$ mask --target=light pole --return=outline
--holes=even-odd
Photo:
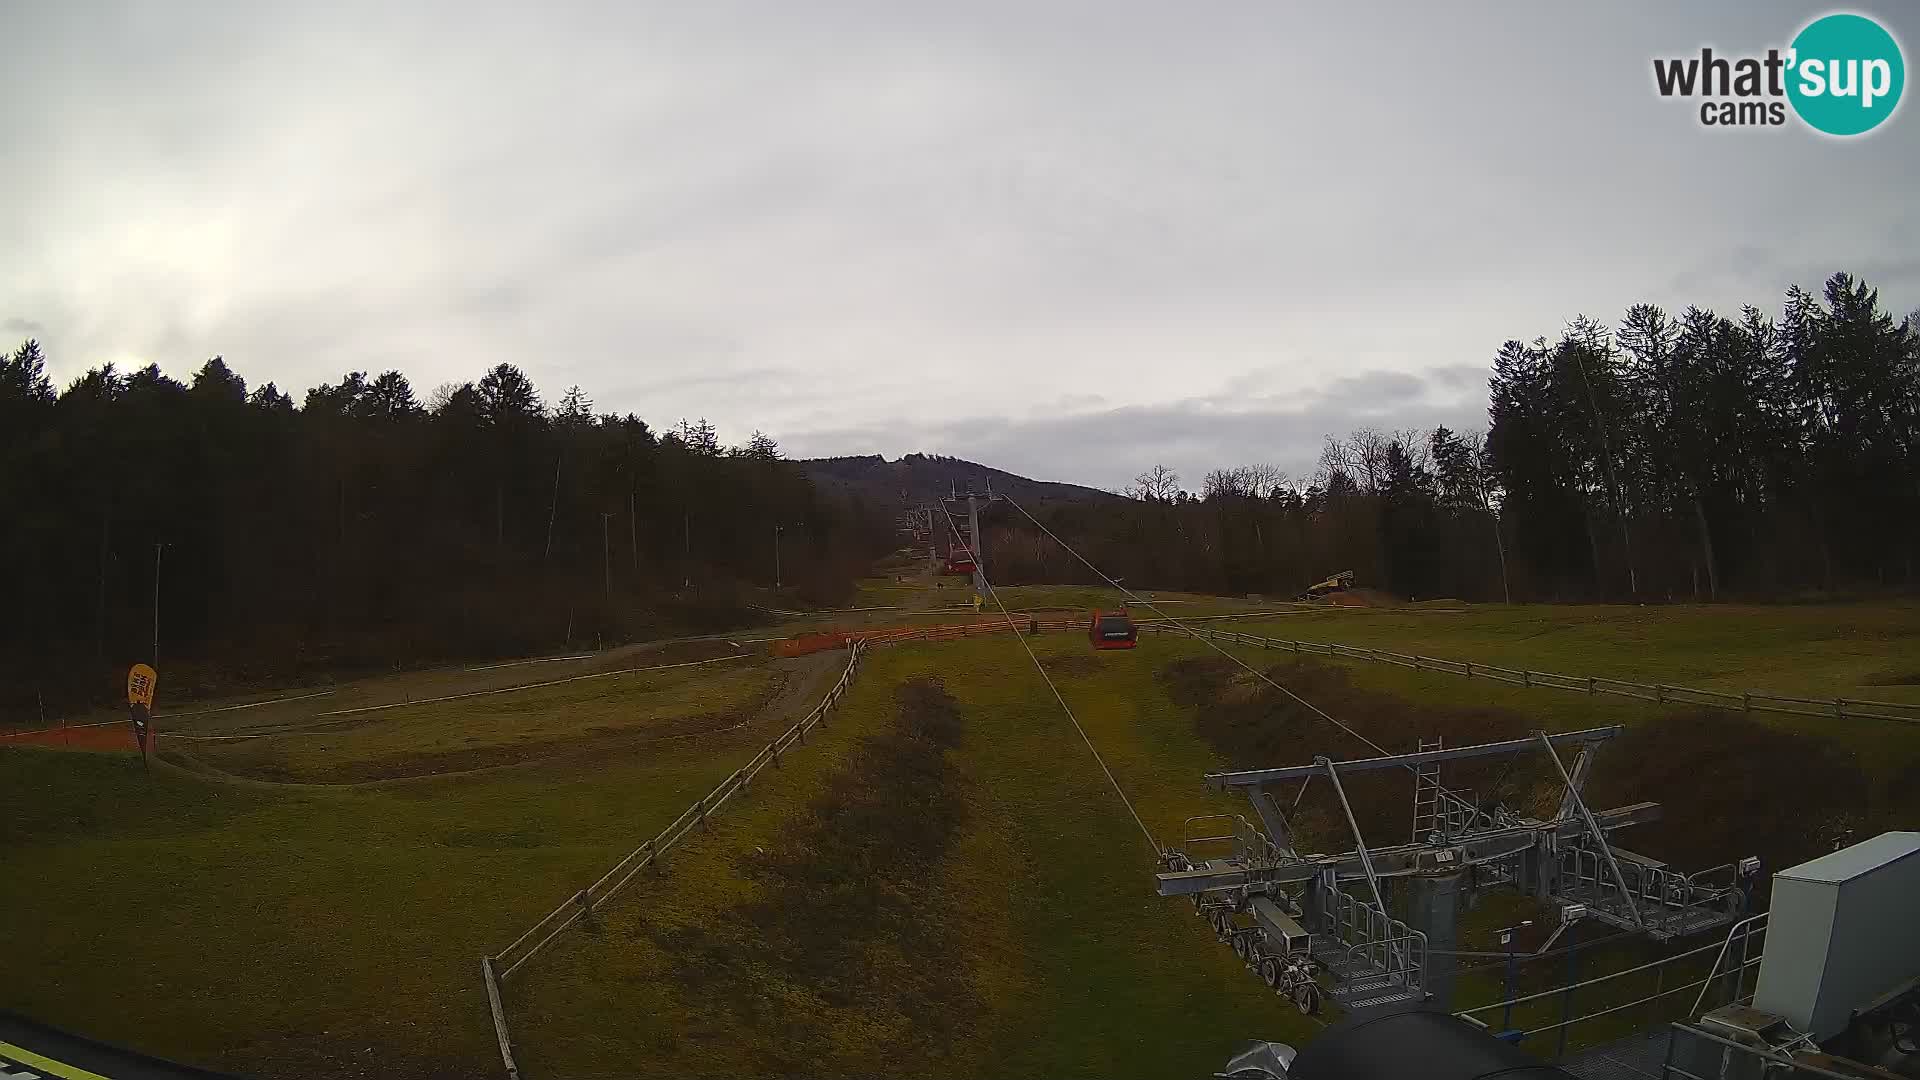
[[[1532,925],[1531,920],[1525,920],[1520,923],[1498,931],[1499,942],[1506,952],[1506,987],[1502,1026],[1502,1032],[1511,1031],[1511,1014],[1515,988],[1515,954],[1512,944],[1514,930]]]
[[[774,587],[776,594],[781,588],[780,538],[785,526],[778,524],[773,524],[775,575]]]
[[[611,513],[603,512],[601,515],[603,519],[603,566],[606,596],[609,602],[611,601],[611,582],[609,537]]]
[[[157,671],[159,658],[160,622],[160,603],[161,559],[164,543],[156,542],[155,547],[153,615],[153,632],[152,663]]]

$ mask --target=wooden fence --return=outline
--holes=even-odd
[[[843,639],[850,650],[848,663],[833,687],[811,711],[781,734],[661,831],[630,852],[596,881],[573,894],[506,947],[481,959],[481,968],[499,1048],[509,1080],[519,1080],[499,986],[570,927],[606,904],[638,875],[651,867],[658,871],[666,853],[736,796],[746,791],[752,780],[768,767],[779,768],[783,756],[805,743],[808,732],[827,723],[827,716],[849,690],[865,651],[873,646],[911,641],[943,641],[1008,631],[1005,621],[847,633]],[[1020,632],[1073,629],[1078,622],[1029,620],[1015,625]]]
[[[1750,713],[1763,712],[1829,717],[1842,720],[1867,718],[1920,725],[1920,703],[1885,702],[1842,697],[1826,698],[1795,697],[1754,691],[1732,693],[1661,684],[1649,684],[1592,676],[1580,677],[1466,661],[1449,660],[1366,647],[1265,637],[1244,632],[1198,627],[1182,627],[1163,622],[1143,622],[1140,629],[1172,634],[1189,633],[1214,640],[1271,650],[1391,664],[1413,670],[1432,671],[1529,687],[1551,688],[1588,694],[1628,697],[1662,704],[1706,706]]]

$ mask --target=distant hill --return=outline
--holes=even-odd
[[[970,484],[978,491],[988,487],[1021,502],[1064,501],[1092,502],[1119,499],[1115,494],[1074,484],[1039,481],[962,459],[915,453],[891,462],[879,455],[810,459],[798,461],[821,491],[854,496],[889,508],[922,505],[948,495],[954,488],[964,492]]]

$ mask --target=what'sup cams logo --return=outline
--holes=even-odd
[[[1698,56],[1653,59],[1654,84],[1661,98],[1699,99],[1698,122],[1707,127],[1781,126],[1787,123],[1788,107],[1804,124],[1825,135],[1845,137],[1866,134],[1883,124],[1897,109],[1904,86],[1904,60],[1898,41],[1874,19],[1851,13],[1834,13],[1818,18],[1801,29],[1786,49],[1769,48],[1764,56],[1727,57],[1703,46]]]

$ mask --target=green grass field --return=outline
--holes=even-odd
[[[604,677],[466,699],[386,709],[312,723],[332,726],[293,727],[286,735],[198,740],[186,736],[169,739],[167,753],[234,775],[286,782],[331,783],[395,779],[484,768],[566,754],[602,756],[614,751],[638,751],[664,740],[693,737],[735,724],[758,711],[785,682],[762,658],[744,657],[707,665],[658,671],[606,672]]]
[[[473,1076],[487,1069],[494,1045],[477,976],[478,956],[505,943],[749,758],[789,717],[765,717],[740,730],[656,743],[636,753],[550,756],[529,750],[530,764],[370,787],[302,786],[213,780],[163,765],[146,777],[135,755],[0,748],[0,911],[0,950],[10,977],[0,981],[0,1006],[164,1056],[265,1076]],[[572,684],[602,689],[601,708],[644,710],[662,691],[619,683],[669,680],[685,703],[741,699],[743,673],[685,679],[677,671]],[[835,657],[807,663],[795,695],[810,701],[824,691]],[[385,728],[329,739],[379,762]],[[465,715],[442,713],[448,726]]]
[[[764,964],[739,981],[688,981],[673,974],[693,933],[719,919],[736,919],[764,899],[743,869],[827,782],[831,754],[790,769],[745,809],[677,856],[670,876],[650,883],[605,916],[598,933],[580,935],[535,964],[507,996],[531,1075],[733,1075],[762,1072],[789,1050],[796,1017],[811,1018],[804,1045],[817,1048],[803,1070],[812,1075],[1171,1075],[1219,1060],[1248,1037],[1299,1038],[1314,1029],[1246,973],[1185,905],[1154,897],[1152,852],[1020,650],[1006,637],[876,650],[836,723],[836,740],[885,729],[894,706],[894,688],[911,679],[935,677],[958,702],[966,735],[955,755],[965,815],[959,838],[939,864],[891,884],[911,895],[913,928],[900,929],[873,945],[881,953],[920,933],[956,944],[952,952],[915,959],[962,968],[984,1004],[955,1035],[922,1054],[899,1052],[927,1040],[905,1015],[910,1002],[871,1001],[866,1008],[835,1008],[810,986]],[[1147,651],[1089,657],[1082,637],[1043,634],[1037,646],[1115,772],[1133,786],[1149,828],[1165,836],[1196,808],[1199,777],[1215,760],[1153,683],[1157,657]]]
[[[1240,967],[1184,904],[1153,896],[1149,846],[1017,644],[998,637],[875,650],[831,725],[601,913],[507,983],[507,1004],[527,1076],[714,1075],[778,1071],[804,1053],[806,1072],[823,1075],[1198,1074],[1249,1037],[1300,1041],[1315,1030]],[[135,756],[0,747],[1,1006],[158,1054],[263,1076],[489,1076],[498,1066],[476,964],[731,772],[825,687],[837,656],[826,652],[804,673],[805,695],[758,660],[611,677],[514,695],[387,711],[297,749],[223,744],[191,752],[202,765],[249,780],[163,767],[146,779]],[[1849,820],[1863,831],[1920,818],[1920,728],[1882,722],[1722,715],[1356,663],[1281,669],[1310,696],[1394,746],[1418,734],[1628,724],[1631,747],[1603,755],[1594,788],[1611,799],[1659,789],[1689,820],[1650,827],[1687,852],[1717,851],[1742,822],[1790,847]],[[1842,608],[1478,608],[1459,614],[1343,610],[1249,620],[1248,630],[1577,674],[1913,701],[1920,608],[1886,605]],[[1341,734],[1251,699],[1252,684],[1172,678],[1176,663],[1213,655],[1193,640],[1150,634],[1134,652],[1090,654],[1080,634],[1035,639],[1064,696],[1156,838],[1177,839],[1189,815],[1242,811],[1199,781],[1249,747],[1287,763],[1367,752]],[[424,673],[319,700],[336,709],[634,666],[605,658],[471,672]],[[936,678],[957,710],[958,738],[934,751],[906,738],[899,688]],[[314,701],[179,720],[201,734],[310,723]],[[451,754],[472,757],[450,775],[357,784]],[[1025,606],[1101,601],[1066,588],[1005,591]],[[1469,941],[1519,910],[1488,903],[1463,928]],[[1498,992],[1498,967],[1462,979],[1469,1000]],[[1255,606],[1217,600],[1166,609],[1187,616]],[[737,732],[709,722],[758,709],[770,714]],[[1208,719],[1232,715],[1258,726],[1237,736]],[[1379,815],[1398,814],[1404,793],[1381,791]],[[1233,646],[1260,667],[1293,659]],[[1198,685],[1221,707],[1181,698]]]

